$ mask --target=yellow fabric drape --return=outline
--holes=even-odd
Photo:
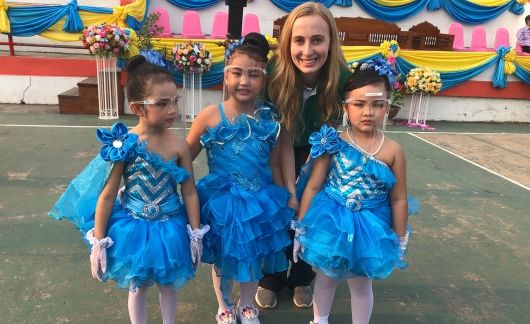
[[[495,7],[502,6],[510,2],[512,0],[468,0],[468,1],[481,6],[490,7]]]
[[[418,0],[373,0],[373,2],[382,6],[388,7],[392,7],[397,6],[406,5],[414,2]]]
[[[382,6],[389,7],[393,7],[405,5],[406,5],[414,2],[418,0],[373,0],[373,2]],[[512,0],[468,0],[468,1],[481,6],[490,7],[495,7],[502,6],[510,2]]]
[[[357,61],[374,55],[380,52],[380,48],[379,47],[371,46],[342,46],[342,51],[343,49],[344,56],[347,62]]]
[[[439,51],[410,51],[402,50],[399,56],[415,66],[427,66],[433,69],[441,72],[460,71],[471,69],[485,64],[498,54],[495,52],[461,52]]]
[[[530,73],[530,56],[516,56],[515,61],[514,59],[515,64],[525,70]]]
[[[126,20],[127,15],[134,17],[137,21],[142,21],[147,8],[146,7],[146,0],[138,0],[134,2],[123,6],[118,6],[113,8],[112,21],[108,21],[117,25],[122,28],[127,27],[125,23],[125,18]]]
[[[126,55],[128,56],[126,57],[131,57],[135,56],[139,54],[138,41],[138,37],[136,33],[133,29],[129,28],[127,28],[127,30],[129,33],[129,49]]]
[[[127,16],[123,16],[123,20],[119,20],[123,12],[133,17],[139,21],[142,21],[146,10],[146,0],[137,0],[136,2],[123,6],[115,7],[113,14],[106,14],[90,12],[79,10],[79,14],[84,26],[91,26],[106,23],[116,24],[120,27],[123,28],[127,27],[124,20]],[[81,33],[70,33],[62,31],[65,22],[65,18],[62,19],[45,31],[38,35],[40,36],[58,41],[70,42],[79,40],[81,36]]]
[[[0,32],[3,33],[9,33],[11,32],[10,27],[10,23],[7,14],[8,6],[5,0],[0,0]]]

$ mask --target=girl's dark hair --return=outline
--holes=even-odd
[[[245,54],[254,59],[261,62],[266,64],[268,60],[267,56],[270,49],[269,44],[265,37],[259,33],[253,32],[246,35],[241,45],[237,46],[231,54],[229,60],[236,54]]]
[[[356,89],[361,88],[365,86],[380,83],[384,83],[385,88],[389,95],[392,89],[389,81],[386,75],[381,76],[374,68],[373,66],[371,67],[361,69],[362,64],[359,64],[355,69],[345,85],[344,92],[349,92]]]
[[[142,55],[138,55],[131,58],[127,66],[128,76],[127,88],[128,92],[129,101],[137,101],[142,100],[149,96],[151,89],[153,85],[168,82],[174,82],[172,75],[165,68],[149,63]]]

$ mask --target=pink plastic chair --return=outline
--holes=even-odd
[[[450,24],[448,34],[454,35],[453,48],[453,49],[457,50],[461,50],[464,49],[464,43],[463,26],[459,23],[454,23]]]
[[[193,10],[188,10],[184,12],[182,19],[182,28],[181,37],[191,39],[200,39],[205,37],[202,31],[200,19],[198,12]]]
[[[471,45],[471,50],[474,51],[487,51],[486,38],[486,32],[483,26],[476,26],[472,28]]]
[[[171,33],[169,17],[168,13],[165,9],[161,8],[155,8],[154,10],[153,8],[153,13],[160,15],[156,24],[157,27],[161,27],[162,29],[161,33],[158,34],[157,37],[171,37]]]
[[[259,20],[257,15],[249,13],[244,16],[243,21],[242,32],[242,36],[246,36],[248,34],[252,32],[256,32],[259,33],[260,31]]]
[[[510,45],[509,37],[509,33],[507,29],[501,27],[496,30],[496,32],[494,44],[494,48],[495,50],[500,46],[509,47]]]
[[[211,38],[222,39],[226,38],[228,33],[228,14],[225,12],[217,12],[214,14],[212,26],[212,31],[210,36]]]

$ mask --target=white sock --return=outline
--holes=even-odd
[[[143,324],[147,323],[147,287],[140,288],[136,288],[136,292],[129,291],[128,302],[128,307],[131,324]]]
[[[177,310],[177,291],[175,288],[165,285],[167,286],[159,286],[159,300],[163,324],[172,324],[175,322]]]
[[[338,285],[339,281],[329,277],[318,271],[316,277],[313,294],[313,304],[314,322],[320,324],[327,324],[336,289]]]
[[[328,320],[329,316],[329,315],[327,316],[320,317],[316,317],[313,319],[313,323],[316,324],[329,324]]]
[[[352,324],[367,324],[369,323],[373,307],[373,301],[372,280],[366,277],[355,277],[347,280],[350,291],[351,298],[352,320]]]

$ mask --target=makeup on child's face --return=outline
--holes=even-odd
[[[303,76],[310,77],[317,78],[321,68],[323,67],[327,60],[330,46],[330,29],[326,21],[318,14],[298,17],[293,25],[290,46],[290,54],[294,65],[302,72]]]
[[[254,67],[247,68],[239,66],[233,65],[229,65],[224,68],[224,72],[231,75],[232,77],[237,78],[241,78],[245,77],[251,81],[262,80],[266,75],[266,70],[262,68],[258,68]]]
[[[266,73],[265,69],[265,64],[256,60],[245,54],[239,54],[232,57],[228,65],[225,69],[224,80],[227,91],[229,97],[241,102],[254,102],[262,90],[265,84],[265,77]]]
[[[384,88],[384,84],[373,84],[352,90],[346,94],[346,98],[344,101],[344,108],[347,113],[351,125],[358,130],[364,129],[366,130],[373,129],[373,127],[379,127],[379,125],[384,119],[385,114],[387,113],[390,105],[390,101],[387,97],[387,92]]]

